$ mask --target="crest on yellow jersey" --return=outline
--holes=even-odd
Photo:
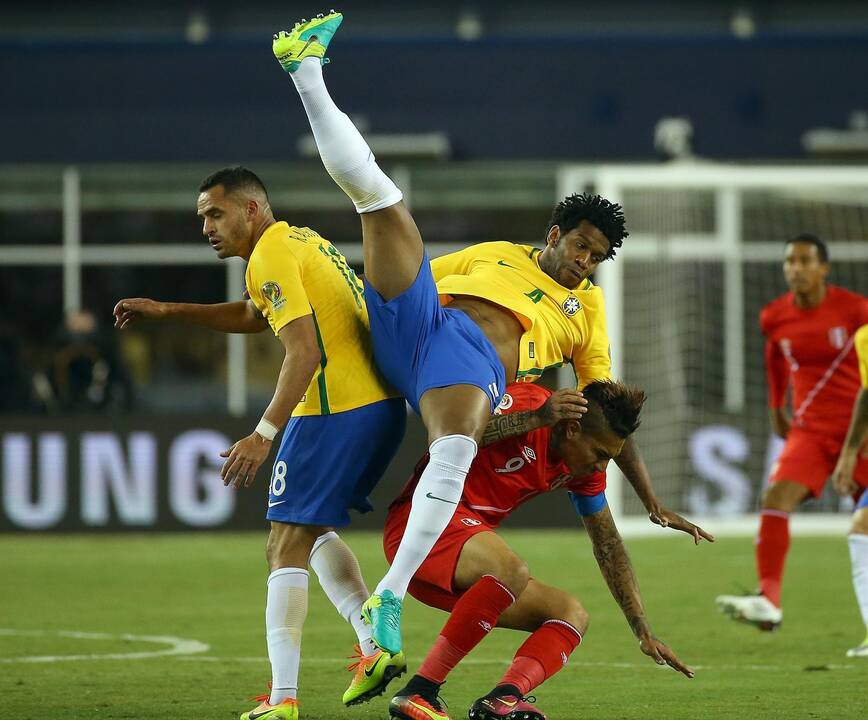
[[[269,281],[263,284],[262,289],[263,296],[271,303],[273,309],[277,310],[285,303],[285,299],[282,294],[282,290],[279,284],[273,281]]]
[[[567,316],[573,316],[581,309],[581,305],[578,299],[573,294],[569,294],[561,306]]]

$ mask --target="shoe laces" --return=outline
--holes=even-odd
[[[272,686],[272,682],[268,682],[269,692],[265,694],[256,696],[249,698],[251,701],[260,702],[260,703],[265,702],[269,702],[270,698]]]
[[[360,645],[356,643],[353,654],[346,657],[352,661],[346,668],[347,671],[359,673],[359,672],[364,666],[365,661],[372,657],[376,656],[376,652],[373,656],[365,656],[361,650]]]
[[[448,705],[444,699],[437,692],[432,699],[425,698],[437,712],[444,712]]]
[[[398,632],[400,629],[399,615],[401,604],[397,598],[387,598],[381,601],[381,613],[384,613],[384,619],[391,630]]]

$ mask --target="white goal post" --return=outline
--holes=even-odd
[[[650,396],[639,438],[649,460],[656,487],[669,507],[724,518],[732,528],[736,518],[754,511],[764,474],[779,447],[769,440],[765,415],[765,384],[756,311],[783,291],[780,267],[785,240],[800,232],[813,232],[828,242],[833,267],[832,282],[868,294],[868,167],[739,166],[696,162],[680,162],[663,165],[562,166],[558,172],[557,200],[588,188],[624,205],[629,235],[614,261],[601,264],[595,279],[605,292],[614,375],[644,387]],[[622,477],[615,467],[609,471],[609,503],[616,517],[640,519],[642,509],[631,493],[624,493]],[[837,507],[824,507],[806,526],[839,530],[847,526]],[[705,452],[710,465],[703,467],[696,460]]]

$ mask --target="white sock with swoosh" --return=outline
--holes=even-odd
[[[477,444],[471,437],[460,435],[449,435],[436,439],[429,448],[430,459],[421,476],[413,495],[411,510],[403,537],[390,569],[377,586],[375,593],[381,595],[384,590],[389,589],[400,599],[405,595],[410,581],[421,565],[452,518],[462,495],[465,479],[477,451]]]
[[[273,570],[267,580],[266,629],[268,652],[272,668],[272,686],[269,704],[277,704],[288,698],[297,698],[302,629],[308,607],[308,586],[309,574],[306,569],[294,567]]]
[[[353,202],[358,213],[371,212],[389,207],[401,201],[404,195],[390,178],[380,169],[370,148],[349,117],[336,106],[323,81],[321,60],[310,57],[303,60],[291,76],[304,106],[319,153],[326,170]]]

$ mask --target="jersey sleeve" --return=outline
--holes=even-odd
[[[443,278],[452,275],[464,275],[468,274],[472,263],[476,256],[476,251],[474,245],[462,250],[435,258],[430,263],[432,272],[435,282],[439,282]]]
[[[589,335],[581,346],[574,348],[571,360],[576,375],[578,387],[582,388],[593,381],[612,379],[611,357],[606,320],[605,305],[602,290],[597,288],[599,297],[597,307],[594,313]]]
[[[568,495],[573,506],[577,514],[581,517],[585,517],[596,513],[606,507],[607,503],[604,490],[594,495],[584,495],[578,494],[569,490]]]
[[[578,495],[588,496],[592,496],[604,491],[606,488],[606,476],[605,472],[596,472],[586,476],[571,478],[565,487],[571,492]]]
[[[859,328],[855,334],[854,343],[858,361],[862,387],[868,389],[868,323]]]
[[[551,395],[549,391],[534,383],[515,383],[508,386],[498,406],[495,410],[496,415],[509,414],[515,412],[534,410],[542,406]]]
[[[605,497],[606,481],[606,472],[596,472],[588,476],[573,478],[565,485],[571,502],[578,515],[583,517],[594,514],[606,506],[607,502]]]
[[[768,391],[768,407],[773,408],[780,408],[784,406],[790,371],[789,365],[777,343],[767,338],[765,345],[765,363]]]
[[[252,258],[247,270],[246,279],[247,288],[250,298],[269,323],[275,335],[291,321],[303,316],[312,314],[311,306],[303,285],[301,264],[289,250],[276,251],[272,247],[260,249]]]

